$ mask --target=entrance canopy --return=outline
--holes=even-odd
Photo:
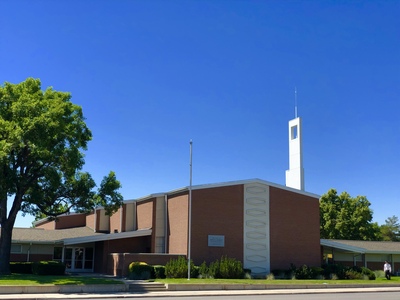
[[[145,230],[140,230],[132,231],[117,233],[104,234],[88,236],[72,238],[68,238],[63,240],[65,246],[69,245],[73,245],[94,242],[112,240],[129,238],[147,236],[151,236],[153,230],[149,229],[143,229]]]

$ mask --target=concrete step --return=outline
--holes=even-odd
[[[165,285],[161,283],[156,283],[148,282],[146,283],[130,283],[129,286],[129,292],[150,292],[161,291],[165,291],[167,290]]]

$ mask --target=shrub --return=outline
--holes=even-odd
[[[324,268],[323,274],[325,278],[330,279],[345,279],[346,277],[346,271],[349,268],[339,264],[325,264],[327,265],[323,265],[323,270]]]
[[[128,278],[134,280],[146,280],[151,278],[152,270],[153,272],[153,267],[144,262],[133,262],[128,266],[129,273]]]
[[[199,273],[200,267],[195,265],[191,265],[191,278],[197,278],[199,277]]]
[[[324,275],[323,277],[324,269],[321,267],[311,267],[311,269],[312,275],[314,279],[323,279]]]
[[[26,274],[32,274],[32,262],[10,262],[10,271],[11,273]]]
[[[369,269],[364,267],[360,267],[356,266],[348,267],[341,265],[332,264],[328,265],[324,265],[323,267],[324,273],[325,278],[334,279],[364,279],[375,280],[377,276],[374,272]]]
[[[253,278],[251,269],[243,269],[244,274],[243,278],[244,276],[244,279],[251,279]]]
[[[266,280],[275,280],[275,277],[273,273],[271,273],[266,276]]]
[[[293,270],[291,269],[287,270],[277,269],[276,269],[271,271],[274,276],[275,279],[291,279],[293,276]]]
[[[244,273],[242,263],[234,258],[229,258],[226,256],[222,256],[219,265],[219,272],[220,278],[229,279],[238,279],[243,278]]]
[[[295,279],[319,279],[324,278],[324,269],[320,267],[309,267],[306,265],[300,266],[302,267],[296,268],[292,263],[291,267],[291,271]]]
[[[385,278],[385,274],[383,270],[375,270],[374,273],[376,278]]]
[[[375,273],[371,270],[365,267],[361,267],[362,274],[368,277],[369,280],[375,280],[376,278],[376,277]]]
[[[204,260],[203,262],[199,267],[199,277],[202,278],[209,278],[211,277],[209,273],[209,269],[206,262]]]
[[[165,266],[165,274],[167,278],[186,278],[188,274],[188,260],[181,256],[176,259],[171,259]],[[193,262],[191,260],[190,265],[191,273],[191,277],[195,277],[196,273]]]
[[[209,268],[209,273],[210,277],[215,278],[221,278],[220,271],[219,273],[220,267],[220,263],[218,259],[215,261],[210,263]]]
[[[296,279],[311,279],[313,278],[312,269],[307,266],[308,265],[304,265],[298,268],[294,268],[294,275]]]
[[[214,278],[235,279],[239,279],[244,278],[245,273],[243,268],[242,263],[234,258],[229,258],[226,256],[222,256],[220,260],[216,260],[210,263],[208,267],[206,263],[204,262],[200,265],[199,270],[200,277],[205,278]],[[251,277],[251,270],[247,270],[248,272],[247,277]]]
[[[41,261],[37,262],[32,263],[32,273],[36,275],[64,275],[65,273],[65,264],[61,262],[55,261]]]
[[[157,279],[162,279],[166,278],[165,271],[165,266],[160,265],[156,265],[152,267],[154,268],[153,269],[152,276],[153,277]]]
[[[355,270],[353,269],[349,269],[345,272],[346,274],[346,279],[363,279],[363,275]]]

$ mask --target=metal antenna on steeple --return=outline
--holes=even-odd
[[[299,117],[298,116],[297,111],[297,89],[295,86],[295,118]]]

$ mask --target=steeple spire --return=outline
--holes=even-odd
[[[301,118],[297,114],[297,90],[295,87],[295,119],[289,121],[289,170],[286,171],[286,186],[300,190],[304,190],[304,174],[302,152],[302,135]]]

